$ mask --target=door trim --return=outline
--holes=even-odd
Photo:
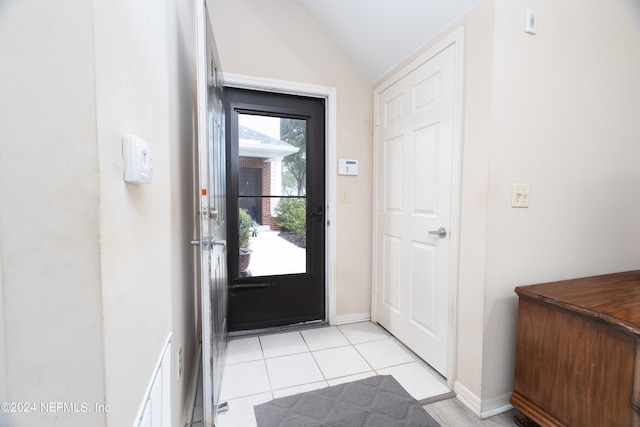
[[[447,382],[450,389],[454,387],[456,371],[457,333],[457,310],[460,227],[462,161],[463,112],[464,54],[464,27],[460,27],[424,53],[420,55],[389,77],[377,85],[374,89],[374,152],[373,225],[372,266],[376,265],[376,254],[379,243],[376,232],[379,220],[378,215],[377,197],[379,185],[378,176],[378,160],[379,133],[378,126],[381,120],[378,116],[379,98],[381,93],[447,48],[455,45],[455,62],[454,79],[455,89],[454,102],[453,167],[451,221],[452,226],[450,231],[451,245],[450,252],[451,266],[450,266],[448,335],[449,339],[447,361]],[[378,320],[376,311],[379,282],[377,276],[376,268],[372,267],[372,275],[373,282],[371,315],[372,321]]]
[[[337,200],[336,175],[337,177],[337,91],[336,87],[331,87],[300,83],[229,73],[223,73],[223,81],[225,86],[245,89],[311,97],[324,98],[325,102],[326,140],[325,145],[326,161],[326,177],[325,184],[326,192],[325,209],[327,221],[325,225],[326,240],[325,247],[326,262],[325,281],[325,306],[327,311],[326,316],[329,324],[334,325],[336,321],[336,271],[337,251],[335,246],[337,241],[337,218],[336,214]]]

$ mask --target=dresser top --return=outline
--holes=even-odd
[[[515,291],[521,297],[527,297],[533,299],[590,317],[593,317],[622,328],[640,337],[640,270],[582,278],[525,286],[517,287]]]

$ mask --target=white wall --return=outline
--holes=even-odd
[[[296,0],[213,0],[211,12],[213,25],[223,72],[337,88],[337,136],[337,157],[359,159],[359,177],[334,177],[338,188],[350,189],[351,201],[337,205],[337,235],[337,317],[370,313],[371,296],[372,163],[372,85],[322,28],[314,17]]]
[[[485,301],[483,376],[483,397],[492,398],[511,391],[514,359],[516,307],[515,286],[560,279],[636,269],[640,266],[638,243],[640,239],[640,125],[638,119],[638,100],[640,96],[640,12],[638,5],[626,0],[606,2],[569,0],[561,2],[539,0],[533,3],[519,0],[510,2],[496,2],[489,191],[489,210],[487,236],[487,275]],[[510,190],[513,182],[529,183],[531,187],[530,209],[510,209]],[[523,21],[527,7],[537,11],[538,31],[534,37],[523,32]]]
[[[108,416],[109,426],[129,425],[133,422],[160,354],[171,329],[171,232],[168,77],[168,1],[115,1],[96,1],[95,15],[97,136],[100,150],[100,222],[101,242],[105,369],[107,401],[113,409]],[[123,164],[121,139],[124,134],[134,134],[144,139],[151,147],[153,159],[153,179],[150,185],[126,184],[122,177]]]
[[[110,405],[109,414],[64,412],[11,415],[9,425],[120,426],[133,424],[168,335],[172,333],[173,357],[183,347],[183,376],[172,373],[172,414],[174,426],[182,422],[190,371],[197,344],[193,288],[192,211],[193,5],[172,0],[135,2],[103,0],[88,1],[70,0],[57,5],[46,1],[27,2],[8,0],[0,4],[0,56],[6,60],[0,68],[0,242],[6,369],[6,400],[14,402],[68,402]],[[124,183],[122,176],[121,136],[130,132],[150,143],[154,158],[154,182],[144,187]]]
[[[96,136],[93,22],[93,4],[82,0],[71,0],[63,2],[5,0],[0,6],[0,54],[3,64],[0,71],[0,238],[4,295],[4,313],[6,360],[6,399],[11,402],[68,402],[105,403],[102,346],[102,328],[100,280],[98,148]],[[71,426],[104,425],[104,413],[81,414],[66,412],[46,413],[38,409],[37,413],[9,415],[9,426],[58,425]]]
[[[482,323],[485,313],[483,302],[485,287],[486,263],[485,249],[487,234],[487,201],[489,168],[488,155],[491,109],[491,60],[493,53],[493,0],[489,1],[485,0],[458,23],[465,26],[465,84],[464,91],[463,170],[461,200],[459,269],[458,274],[458,300],[456,374],[456,381],[477,396],[481,396],[482,376],[482,354],[483,344]]]
[[[100,150],[102,265],[105,329],[105,357],[108,401],[116,409],[109,414],[109,425],[128,425],[136,413],[166,339],[172,331],[172,356],[173,422],[177,425],[182,418],[196,343],[193,286],[193,247],[189,244],[193,231],[192,145],[193,141],[193,7],[192,3],[167,0],[133,2],[124,0],[97,2],[95,17],[98,138]],[[122,178],[121,136],[130,132],[148,141],[153,153],[153,182],[149,185],[126,184]],[[178,354],[182,346],[182,372],[178,380]]]

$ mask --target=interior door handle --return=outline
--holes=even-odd
[[[440,238],[443,238],[447,236],[447,232],[446,228],[442,227],[440,227],[440,228],[436,230],[432,230],[427,233],[430,235],[436,235]]]
[[[205,238],[209,241],[207,246],[212,246],[217,245],[226,246],[226,240],[215,240],[211,238]],[[200,246],[201,242],[200,240],[191,240],[190,243],[194,246]]]

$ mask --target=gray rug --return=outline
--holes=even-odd
[[[400,384],[391,376],[374,376],[357,381],[277,399],[254,407],[258,427],[410,427],[441,427]]]

